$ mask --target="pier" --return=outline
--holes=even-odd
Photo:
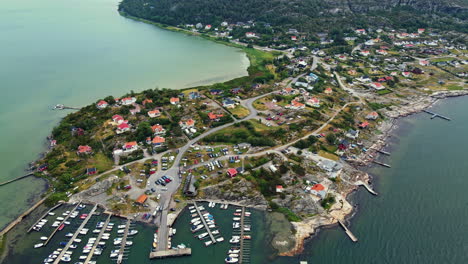
[[[48,196],[47,196],[35,204],[25,212],[19,216],[16,220],[13,221],[0,232],[0,238],[2,237],[14,227],[19,223],[28,215],[38,207],[46,200]]]
[[[97,209],[97,205],[95,205],[89,213],[88,215],[75,232],[71,238],[63,249],[58,256],[54,261],[53,264],[58,264],[61,260],[61,259],[66,252],[73,243],[76,238],[87,223],[90,219],[96,210]]]
[[[355,184],[359,186],[364,186],[367,190],[370,193],[377,196],[379,194],[373,190],[367,183],[360,181],[356,181]]]
[[[388,164],[380,162],[379,161],[373,160],[372,162],[379,165],[389,168],[390,168],[392,167]]]
[[[38,219],[28,230],[27,233],[31,232],[31,231],[35,225],[36,225],[51,212],[61,206],[64,203],[58,203],[58,204],[51,208]]]
[[[84,263],[84,264],[88,264],[93,256],[94,252],[98,245],[103,235],[106,231],[106,229],[108,225],[112,215],[109,215],[104,224],[101,231],[98,236],[95,242],[86,259]]]
[[[117,264],[121,264],[123,260],[125,247],[126,245],[126,241],[127,239],[130,226],[130,220],[127,220],[124,233],[122,240],[121,245],[118,256],[117,260]]]
[[[54,230],[45,242],[44,241],[44,246],[48,244],[48,243],[52,238],[58,230],[62,224],[64,224],[65,221],[69,218],[70,214],[68,214],[62,221]],[[71,211],[71,212],[75,211],[77,207],[81,204],[81,200],[80,203],[79,201],[75,207]]]
[[[431,115],[432,115],[431,118],[432,119],[436,118],[437,117],[438,117],[445,120],[450,121],[451,121],[451,119],[447,117],[433,112],[428,110],[422,110],[422,111]]]
[[[385,155],[390,156],[390,153],[379,149],[376,149],[377,152]]]
[[[205,228],[209,235],[211,240],[212,240],[213,244],[217,243],[216,242],[216,239],[214,237],[205,220],[205,219],[201,213],[195,201],[193,203],[198,214],[203,223],[203,224],[205,227]]]
[[[250,261],[250,242],[248,239],[247,242],[244,238],[245,234],[245,225],[246,223],[250,225],[250,221],[246,221],[245,218],[245,208],[246,207],[242,206],[241,218],[240,225],[241,230],[240,231],[240,246],[239,263],[249,263]]]
[[[0,186],[3,186],[16,181],[26,178],[30,176],[31,176],[35,175],[33,173],[29,173],[29,174],[14,178],[10,180],[0,183]]]
[[[76,107],[74,107],[66,106],[62,104],[58,104],[54,106],[53,109],[54,110],[61,110],[70,109],[75,110],[79,110],[82,108]]]
[[[189,256],[191,255],[191,248],[182,248],[184,249],[179,248],[177,249],[173,249],[165,250],[161,251],[151,252],[149,258],[152,259],[158,259],[170,257]]]
[[[358,240],[352,233],[345,225],[341,220],[338,220],[338,221],[341,226],[345,231],[345,232],[348,236],[353,242],[357,242]]]

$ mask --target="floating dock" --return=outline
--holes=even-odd
[[[377,149],[376,151],[379,153],[389,156],[390,156],[390,153],[383,150]]]
[[[205,220],[205,219],[201,213],[195,201],[193,203],[197,212],[205,227],[205,228],[207,231],[214,245],[216,242],[216,240],[213,235]]]
[[[377,196],[379,194],[373,190],[367,183],[361,181],[357,181],[355,184],[360,186],[364,186],[367,190],[370,193]]]
[[[388,164],[373,160],[372,162],[379,165],[389,168],[390,168],[392,167]]]
[[[58,204],[51,208],[45,213],[30,227],[27,232],[30,233],[34,226],[35,226],[44,218],[51,212],[61,206],[64,203],[58,203]]]
[[[341,226],[345,231],[345,232],[348,236],[353,242],[357,242],[358,240],[352,233],[345,225],[341,220],[338,220],[338,221]]]
[[[447,117],[433,112],[428,110],[422,110],[422,111],[431,115],[432,115],[431,118],[432,119],[436,118],[437,117],[438,117],[445,120],[450,121],[451,121],[451,119]]]
[[[103,235],[106,231],[106,229],[110,221],[111,217],[111,215],[109,215],[104,224],[97,238],[84,263],[84,264],[88,264],[91,260],[96,249]]]
[[[130,220],[127,220],[124,233],[122,240],[121,245],[119,252],[119,254],[117,260],[117,264],[121,264],[123,260],[125,247],[126,245],[126,241],[127,239],[130,226]]]
[[[250,240],[248,240],[244,239],[244,237],[248,231],[244,231],[245,225],[246,224],[251,225],[250,220],[246,220],[245,217],[245,208],[246,207],[242,206],[241,218],[240,227],[241,228],[240,235],[240,246],[239,263],[249,263],[250,261]]]
[[[61,259],[69,248],[74,242],[74,241],[84,227],[90,219],[96,210],[97,209],[97,205],[95,205],[88,215],[75,232],[66,245],[55,260],[54,260],[53,264],[57,264],[62,261],[61,260]]]
[[[191,248],[181,248],[183,249],[177,248],[179,249],[172,249],[161,251],[151,252],[149,258],[152,259],[158,259],[170,257],[189,256],[191,255]]]
[[[29,177],[34,175],[33,173],[29,173],[29,174],[18,177],[1,183],[0,182],[0,186],[3,186],[16,181]]]
[[[58,230],[62,224],[64,224],[65,221],[69,218],[70,214],[68,214],[62,221],[54,230],[48,238],[44,243],[44,246],[48,244],[48,243],[52,238]],[[71,212],[75,211],[77,207],[81,204],[81,200],[80,202],[78,202],[76,206],[69,212]]]

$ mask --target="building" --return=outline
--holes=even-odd
[[[237,169],[233,168],[229,168],[227,171],[227,175],[230,177],[234,177],[236,176],[238,172]]]
[[[251,32],[246,32],[245,35],[247,38],[253,38],[257,37],[256,34],[257,33]]]
[[[371,87],[376,90],[382,90],[386,88],[381,84],[382,83],[377,82],[374,82],[370,84]]]
[[[86,170],[86,174],[89,175],[93,175],[97,173],[97,169],[95,168],[87,168]]]
[[[118,124],[120,124],[124,122],[124,118],[122,116],[118,115],[113,115],[115,116],[112,116],[113,123],[114,122]]]
[[[370,112],[366,117],[366,119],[371,120],[376,120],[379,116],[379,114],[378,113],[374,111],[375,112]]]
[[[320,108],[320,99],[316,98],[317,97],[313,97],[309,99],[308,99],[306,103],[307,105],[318,108],[319,106]]]
[[[225,98],[222,103],[223,107],[228,108],[234,108],[236,104],[235,101],[229,98]]]
[[[358,125],[359,127],[359,128],[363,129],[368,127],[369,126],[369,122],[365,121],[363,122]]]
[[[366,56],[370,55],[370,51],[366,50],[362,50],[361,52],[360,50],[360,54],[363,56],[368,57]]]
[[[142,105],[145,105],[149,103],[153,103],[153,100],[151,99],[146,99],[142,101]]]
[[[136,202],[136,203],[141,205],[145,203],[148,198],[148,196],[144,194],[143,194],[139,196],[135,202]]]
[[[223,114],[216,114],[212,112],[208,113],[208,116],[211,121],[219,121],[220,118],[223,117]]]
[[[349,138],[354,139],[358,138],[359,134],[359,130],[355,130],[352,129],[348,130],[346,134],[344,135]]]
[[[116,133],[119,134],[126,132],[130,130],[130,125],[126,123],[122,123],[118,125]]]
[[[125,97],[127,98],[122,98],[120,101],[122,106],[123,105],[130,105],[136,102],[136,98],[134,97]]]
[[[180,99],[177,97],[171,97],[170,99],[170,103],[174,105],[179,104],[180,103]]]
[[[283,191],[283,186],[281,185],[276,185],[276,193],[282,193]]]
[[[136,150],[138,149],[138,145],[136,141],[131,141],[133,142],[129,142],[125,143],[123,147],[122,146],[123,151],[127,152],[131,152]]]
[[[102,100],[98,102],[96,106],[97,106],[98,109],[103,109],[107,107],[108,105],[108,103],[106,101]]]
[[[148,116],[151,118],[158,117],[162,114],[161,113],[158,109],[154,109],[156,110],[148,111]]]
[[[210,30],[212,26],[209,24],[205,26],[205,30]]]
[[[429,65],[429,61],[427,60],[420,60],[419,63],[421,66],[428,66]]]
[[[179,124],[180,125],[182,129],[190,128],[194,127],[195,121],[193,119],[189,119],[185,121],[180,121]]]
[[[325,89],[324,93],[328,95],[332,94],[333,92],[332,88],[329,87]]]
[[[152,142],[153,146],[158,147],[160,147],[164,145],[165,143],[165,138],[163,137],[157,136],[153,138]]]
[[[166,132],[166,130],[164,129],[162,125],[157,124],[155,125],[154,125],[151,127],[153,132],[154,132],[155,135],[159,135],[167,133]]]
[[[356,29],[355,32],[356,34],[361,35],[366,35],[366,30],[364,29]]]
[[[90,146],[86,145],[80,145],[79,147],[78,145],[77,153],[78,155],[85,154],[91,154],[92,152],[92,148]]]
[[[314,195],[318,196],[323,199],[326,195],[325,187],[321,184],[316,184],[310,189],[310,193]]]

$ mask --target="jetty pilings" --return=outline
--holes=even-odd
[[[189,256],[191,255],[191,248],[180,248],[176,249],[172,249],[160,251],[155,251],[151,252],[149,258],[152,259],[158,259],[170,257]]]
[[[389,168],[390,168],[392,167],[388,164],[380,162],[379,161],[373,160],[372,162],[379,165]]]
[[[362,181],[358,181],[354,183],[359,186],[364,186],[367,190],[370,193],[377,196],[379,194],[373,190],[368,184]]]
[[[35,204],[25,212],[19,216],[16,220],[13,221],[0,232],[0,237],[1,237],[11,230],[14,227],[18,224],[28,215],[44,202],[47,198],[46,196],[45,198],[44,198]]]

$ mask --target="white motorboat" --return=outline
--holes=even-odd
[[[236,258],[227,257],[225,260],[225,263],[238,263],[238,259]]]
[[[39,244],[35,244],[34,247],[35,248],[39,248],[43,246],[45,244],[41,243],[37,243]]]
[[[217,240],[215,241],[219,242],[223,242],[224,241],[224,237],[220,237],[215,239]]]
[[[205,246],[208,246],[212,244],[213,242],[210,240],[205,242]]]
[[[41,239],[40,240],[44,241],[48,239],[48,237],[43,236],[39,238]]]

